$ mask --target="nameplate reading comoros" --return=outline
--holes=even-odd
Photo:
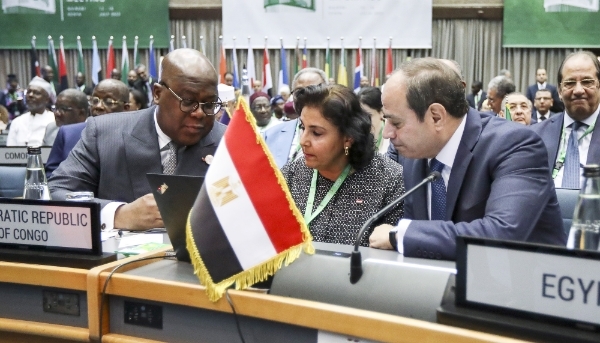
[[[4,147],[0,147],[0,164],[5,165],[13,164],[18,165],[27,165],[27,147],[6,147],[2,146]],[[48,159],[50,153],[51,147],[41,147],[41,152],[42,162],[46,163]]]
[[[479,245],[467,245],[466,301],[546,315],[582,322],[600,324],[600,260],[589,259],[572,256],[525,251]]]
[[[92,249],[92,216],[90,207],[72,207],[48,205],[16,204],[0,203],[0,243],[68,248],[79,249]]]

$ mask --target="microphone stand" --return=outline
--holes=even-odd
[[[361,239],[365,232],[372,224],[374,222],[384,215],[415,191],[424,185],[441,177],[441,173],[434,171],[429,174],[425,179],[398,198],[389,204],[366,221],[358,233],[355,241],[354,250],[351,254],[350,281],[353,284],[359,281],[363,273],[362,266],[362,258],[359,249]]]

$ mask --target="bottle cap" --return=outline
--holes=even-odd
[[[588,165],[585,165],[583,168],[583,176],[586,177],[600,177],[600,165],[596,164],[592,164]]]
[[[41,147],[39,146],[32,146],[27,148],[27,153],[31,155],[32,154],[41,154]]]

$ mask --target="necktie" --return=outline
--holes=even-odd
[[[431,220],[445,220],[446,214],[446,187],[443,178],[439,178],[431,183]],[[430,162],[430,171],[437,171],[441,174],[443,169],[445,165],[436,159],[432,159]]]
[[[578,137],[577,132],[580,126],[586,124],[576,121],[571,124],[571,131],[568,142],[563,169],[564,167],[562,182],[562,187],[565,188],[580,189],[580,159],[578,145]]]
[[[169,154],[166,161],[163,166],[163,174],[171,175],[174,174],[175,169],[177,165],[177,144],[172,141],[168,143]]]
[[[547,119],[545,116],[546,115],[541,115],[540,117],[540,121],[543,121]]]

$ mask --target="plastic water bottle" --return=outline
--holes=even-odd
[[[573,216],[573,221],[570,230],[567,244],[567,248],[571,249],[594,250],[598,250],[600,238],[600,165],[588,165],[583,168],[584,180],[580,192]]]
[[[51,199],[43,164],[41,156],[41,147],[28,147],[27,150],[28,155],[27,158],[27,163],[23,199],[47,200]]]

